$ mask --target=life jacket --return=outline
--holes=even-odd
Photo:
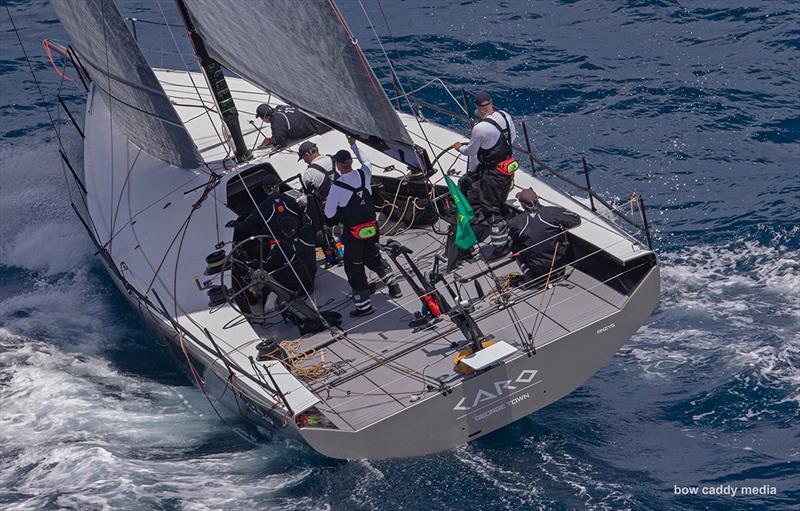
[[[337,180],[332,184],[348,190],[352,193],[347,205],[339,208],[340,217],[345,231],[349,231],[354,238],[361,240],[365,240],[376,236],[378,232],[373,199],[372,195],[366,187],[365,175],[361,169],[356,169],[360,177],[360,187],[355,187]]]
[[[331,160],[331,170],[327,169],[321,165],[312,162],[308,166],[320,172],[325,176],[322,183],[316,188],[311,182],[307,186],[311,191],[316,190],[321,200],[325,201],[329,193],[332,183],[339,177],[339,173],[336,170],[335,163],[332,156],[330,156]]]
[[[276,237],[281,238],[293,238],[296,234],[302,222],[302,218],[300,212],[293,209],[284,199],[280,193],[272,199],[272,206],[271,211],[262,211],[264,218]]]
[[[511,141],[510,122],[508,118],[504,112],[497,110],[505,121],[506,126],[503,128],[493,119],[487,116],[479,121],[489,123],[499,131],[500,135],[495,145],[488,149],[480,148],[477,154],[477,158],[481,165],[485,169],[495,169],[502,174],[507,175],[511,175],[516,171],[519,166],[513,156],[513,150]]]

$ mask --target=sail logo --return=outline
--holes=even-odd
[[[493,382],[493,387],[489,390],[483,389],[479,389],[471,399],[466,396],[462,398],[459,402],[453,409],[455,411],[468,411],[473,409],[484,403],[493,401],[518,389],[518,385],[525,384],[530,384],[534,379],[539,370],[524,370],[513,380],[505,380]]]

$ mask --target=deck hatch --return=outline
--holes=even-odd
[[[461,362],[474,370],[481,370],[510,356],[519,350],[504,341],[499,341],[492,345],[479,351],[472,355],[461,360]]]

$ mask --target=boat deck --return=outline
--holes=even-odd
[[[343,266],[318,270],[313,297],[314,303],[323,311],[332,310],[342,313],[341,333],[335,341],[329,331],[300,337],[297,327],[278,318],[271,324],[254,326],[260,334],[279,341],[293,359],[289,369],[323,401],[317,406],[341,429],[359,429],[410,406],[429,393],[440,391],[442,385],[452,385],[466,376],[455,370],[453,357],[468,345],[463,334],[448,317],[421,331],[412,331],[408,325],[422,304],[407,282],[399,278],[404,297],[393,301],[381,288],[372,297],[374,315],[352,319],[348,313],[353,307]],[[497,308],[494,277],[490,274],[477,278],[486,297],[479,298],[474,281],[460,286],[461,297],[473,300],[476,309],[472,314],[485,336],[506,342],[521,352],[528,350],[527,335],[532,335],[533,346],[538,347],[619,310],[627,297],[579,270],[569,267],[565,277],[554,282],[547,290],[511,288],[507,295],[514,303],[511,310]],[[441,252],[443,238],[429,229],[412,229],[391,237],[413,250],[412,258],[424,275],[429,271],[436,255]],[[457,277],[463,278],[484,271],[487,266],[480,256],[464,263],[445,277],[453,289]],[[513,261],[493,274],[501,280],[506,273],[521,271]],[[436,287],[451,305],[455,302],[441,281]]]

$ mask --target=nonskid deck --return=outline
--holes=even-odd
[[[425,396],[456,384],[465,377],[455,369],[453,357],[468,344],[463,334],[450,319],[445,317],[425,330],[414,332],[408,325],[422,304],[406,281],[399,279],[404,296],[397,300],[391,300],[383,290],[373,295],[374,314],[365,318],[350,318],[347,313],[352,308],[346,278],[340,265],[318,272],[313,298],[321,310],[334,310],[343,314],[342,333],[336,340],[329,331],[299,337],[297,326],[281,321],[255,328],[265,337],[273,338],[289,350],[288,356],[304,355],[288,362],[291,371],[307,384],[324,403],[318,406],[339,428],[356,430],[413,405]],[[522,353],[559,338],[620,310],[626,299],[624,295],[575,268],[568,268],[567,277],[556,281],[547,289],[511,289],[508,296],[514,300],[513,311],[499,305],[494,278],[503,279],[505,274],[520,272],[515,262],[494,273],[477,279],[486,296],[479,300],[474,281],[459,288],[463,298],[477,300],[473,316],[484,334],[491,338],[509,343]],[[413,259],[424,275],[431,268],[434,256],[441,251],[441,240],[428,229],[411,229],[393,238],[414,250]],[[477,258],[460,266],[454,272],[459,276],[467,276],[486,270],[486,263]],[[452,305],[455,301],[441,283],[436,287]],[[453,282],[452,273],[446,280]]]

